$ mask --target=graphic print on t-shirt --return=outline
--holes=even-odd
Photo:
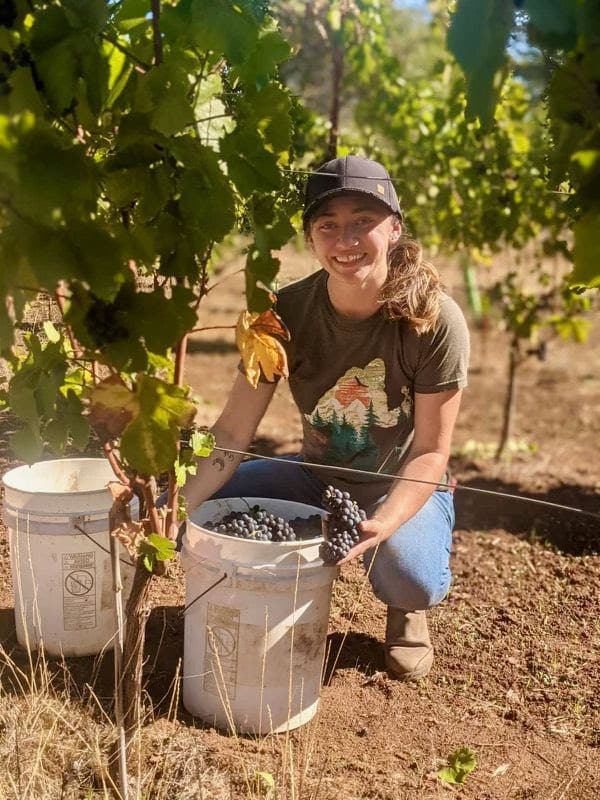
[[[385,389],[385,363],[379,357],[362,368],[352,367],[318,401],[312,413],[303,415],[309,429],[307,442],[305,431],[305,451],[316,453],[327,463],[340,464],[352,463],[357,468],[376,469],[380,453],[374,434],[377,428],[388,428],[397,426],[401,415],[408,417],[412,414],[412,401],[408,387],[402,387],[402,403],[397,407],[390,410]]]

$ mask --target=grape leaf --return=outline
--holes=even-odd
[[[138,379],[135,389],[135,397],[139,405],[139,413],[127,426],[123,433],[121,441],[121,453],[131,467],[141,473],[148,475],[156,475],[171,468],[176,459],[180,428],[190,426],[197,410],[193,403],[187,399],[187,390],[166,383],[158,379],[141,374]]]
[[[591,210],[576,223],[573,230],[575,238],[574,255],[575,266],[573,272],[569,277],[570,285],[585,285],[591,287],[600,287],[600,277],[598,265],[600,264],[600,207]]]
[[[90,401],[89,418],[91,425],[98,433],[101,439],[109,439],[120,435],[126,427],[140,412],[139,402],[134,393],[116,376],[110,376],[99,383],[91,389],[89,396]]]
[[[13,433],[10,438],[10,446],[17,458],[30,465],[39,460],[43,453],[43,443],[38,429],[28,425]]]
[[[175,557],[175,542],[164,537],[156,533],[151,533],[138,541],[138,553],[142,560],[143,565],[149,572],[153,572],[156,562],[170,560]]]
[[[43,329],[46,336],[50,342],[54,343],[58,343],[61,337],[53,322],[49,320],[46,320],[43,325]]]
[[[231,3],[230,0],[211,0],[211,2],[193,3],[191,7],[192,11],[190,32],[198,48],[205,51],[216,51],[224,54],[232,64],[243,64],[248,54],[254,50],[258,32],[256,23],[242,4]]]
[[[268,288],[277,274],[280,263],[278,259],[272,256],[269,250],[261,250],[257,248],[251,248],[248,254],[246,262],[246,284],[245,289],[248,307],[250,312],[265,312],[272,306],[272,294]]]
[[[209,456],[213,452],[216,442],[214,435],[212,433],[205,431],[195,431],[190,438],[190,446],[192,449],[194,456],[204,458]]]
[[[263,86],[276,71],[278,64],[289,58],[290,54],[290,46],[278,31],[268,31],[258,39],[254,48],[247,56],[243,63],[236,69],[243,81],[250,85]]]
[[[477,765],[476,754],[466,746],[453,752],[448,758],[448,766],[438,771],[439,778],[444,782],[454,784],[463,784],[470,773],[474,771]]]
[[[247,196],[255,192],[273,190],[279,188],[281,184],[281,175],[279,171],[276,155],[266,149],[259,133],[247,128],[242,129],[238,128],[223,137],[220,144],[220,151],[228,166],[231,176],[241,193]]]
[[[478,116],[485,127],[489,127],[493,120],[494,111],[499,94],[500,84],[498,79],[506,62],[505,49],[513,22],[513,4],[507,0],[458,0],[448,33],[448,47],[465,73],[468,89],[467,111],[473,116]]]
[[[291,101],[288,91],[278,84],[273,82],[259,90],[248,90],[244,98],[240,103],[240,115],[264,135],[264,140],[275,153],[284,153],[289,149],[291,142]]]
[[[219,241],[229,232],[235,221],[235,202],[231,185],[219,167],[216,155],[206,147],[201,149],[202,169],[186,169],[179,183],[180,195],[179,205],[182,217],[189,226],[201,228],[207,239]]]
[[[276,313],[271,309],[260,314],[243,311],[240,315],[236,329],[236,343],[241,354],[246,376],[251,385],[256,389],[262,373],[268,382],[274,381],[277,375],[287,379],[289,373],[285,348],[275,336],[289,340],[289,333]]]

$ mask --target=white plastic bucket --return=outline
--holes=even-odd
[[[220,519],[230,511],[246,510],[255,503],[286,520],[325,513],[310,505],[260,498],[236,498],[205,502],[188,520],[181,556],[186,576],[186,605],[184,635],[183,704],[190,713],[219,728],[254,734],[278,733],[301,726],[313,717],[318,707],[327,635],[332,583],[337,574],[337,567],[325,567],[319,556],[320,538],[281,543],[261,542],[236,538],[205,529],[202,523]]]
[[[3,515],[9,534],[17,639],[22,646],[37,650],[41,645],[51,655],[79,656],[96,654],[112,646],[116,628],[110,555],[109,512],[113,501],[106,484],[116,479],[107,459],[81,458],[45,461],[12,469],[1,479],[5,489]],[[123,597],[127,597],[134,571],[126,562],[131,560],[125,550],[120,548]],[[131,504],[133,515],[137,516],[138,503],[136,498]]]

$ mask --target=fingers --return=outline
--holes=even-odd
[[[373,536],[369,536],[369,537],[361,540],[352,548],[344,558],[337,562],[337,565],[342,565],[348,563],[368,550],[376,546],[380,541],[379,537]]]

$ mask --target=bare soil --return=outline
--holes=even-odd
[[[180,568],[155,581],[147,641],[146,690],[153,710],[146,728],[147,741],[163,743],[178,739],[177,768],[185,778],[195,759],[227,776],[223,797],[240,798],[261,794],[282,798],[401,800],[444,797],[456,791],[470,800],[596,800],[600,776],[600,661],[600,523],[593,517],[492,494],[469,492],[471,487],[600,512],[600,374],[593,353],[600,341],[597,329],[589,346],[552,342],[547,362],[528,361],[520,373],[512,459],[497,465],[489,456],[500,430],[507,358],[506,335],[494,329],[483,336],[473,328],[472,371],[456,432],[452,469],[459,485],[456,493],[457,523],[452,558],[454,581],[447,600],[428,614],[437,656],[432,674],[414,686],[392,681],[385,673],[381,648],[386,610],[370,593],[359,564],[346,567],[335,585],[324,683],[319,713],[314,721],[289,735],[262,739],[239,737],[204,726],[176,705],[176,714],[168,713],[183,647],[183,578]],[[216,419],[235,374],[237,360],[232,329],[199,332],[190,340],[187,379],[201,399],[198,423],[208,425]],[[298,451],[301,423],[286,386],[281,386],[258,432],[253,450],[268,455]],[[209,295],[200,317],[202,327],[230,325],[243,305],[238,261],[224,264],[222,284]],[[9,556],[4,528],[0,545],[0,630],[2,643],[18,664],[26,662],[15,641]],[[112,658],[98,664],[92,659],[71,659],[68,664],[79,692],[93,679],[98,698],[110,712]],[[478,766],[461,788],[440,782],[437,772],[452,752],[464,745],[476,753]],[[289,249],[284,260],[283,281],[300,277],[313,267],[305,256]],[[465,305],[458,275],[449,265],[443,276],[451,294]],[[254,771],[272,773],[278,793],[253,783]],[[13,465],[5,447],[6,419],[0,472]],[[143,767],[161,773],[148,750]],[[4,691],[19,694],[8,680]]]

